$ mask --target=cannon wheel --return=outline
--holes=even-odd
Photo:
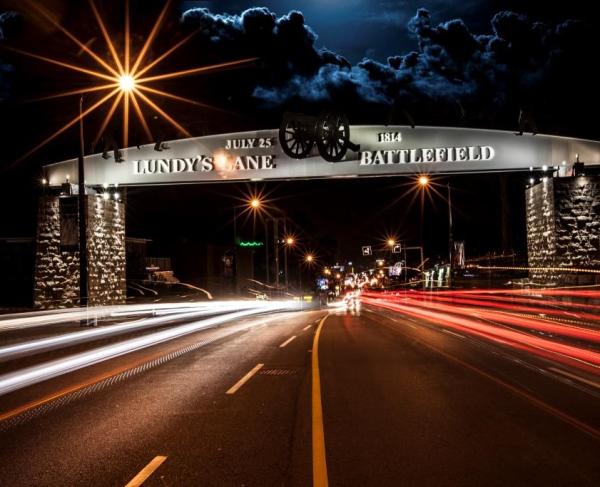
[[[338,113],[325,113],[320,116],[317,129],[317,145],[321,156],[328,162],[338,162],[342,160],[348,149],[350,133],[348,119],[344,114]]]
[[[314,140],[312,136],[310,128],[305,124],[295,119],[292,118],[283,120],[279,130],[279,139],[282,149],[286,155],[292,158],[299,159],[307,157],[314,146]]]

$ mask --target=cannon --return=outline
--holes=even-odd
[[[283,117],[279,130],[279,139],[281,147],[285,154],[292,158],[301,159],[308,156],[316,143],[320,156],[328,162],[338,162],[343,159],[348,149],[358,152],[361,146],[350,142],[350,131],[348,119],[344,114],[336,112],[325,112],[317,117],[305,114],[286,112]]]

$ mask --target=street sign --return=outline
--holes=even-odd
[[[389,275],[392,276],[400,276],[402,273],[403,266],[403,262],[398,262],[389,268]]]
[[[261,241],[239,241],[238,245],[241,247],[248,248],[252,248],[261,247],[265,244]]]
[[[401,252],[401,244],[395,244],[392,249],[392,253],[396,254],[400,254]]]
[[[362,255],[365,256],[372,256],[372,250],[371,246],[362,246]]]

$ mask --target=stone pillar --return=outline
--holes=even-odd
[[[110,199],[106,200],[96,195],[87,195],[88,224],[87,231],[88,259],[88,282],[89,304],[94,306],[125,303],[126,298],[125,259],[125,206],[123,202]],[[76,246],[61,245],[61,232],[69,231],[65,226],[61,230],[60,196],[49,195],[41,197],[39,205],[36,250],[34,302],[38,309],[50,309],[71,307],[79,305],[79,252]],[[76,224],[77,218],[71,223]]]
[[[526,190],[527,234],[529,267],[540,268],[545,267],[579,269],[600,269],[600,176],[580,176],[578,177],[548,178]],[[592,284],[600,282],[600,275],[587,273],[536,270],[531,270],[530,275],[532,279],[548,283],[571,284]]]

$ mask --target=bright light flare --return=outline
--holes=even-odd
[[[423,175],[419,177],[418,178],[417,183],[418,181],[419,186],[424,187],[428,186],[430,181],[429,177]]]
[[[129,113],[131,104],[149,142],[154,140],[140,104],[140,100],[151,110],[157,113],[181,134],[187,137],[192,136],[181,124],[141,91],[180,102],[189,103],[212,110],[227,111],[170,93],[150,87],[148,83],[161,80],[244,67],[253,64],[258,58],[249,58],[223,62],[211,65],[191,68],[168,73],[141,77],[190,40],[199,30],[193,32],[158,56],[151,62],[147,62],[148,53],[164,21],[172,0],[167,0],[151,29],[142,48],[132,60],[131,44],[129,0],[125,1],[125,28],[124,43],[121,50],[113,41],[116,36],[108,30],[93,0],[89,1],[91,10],[110,54],[110,61],[103,59],[88,46],[60,24],[53,14],[33,0],[25,0],[28,6],[48,21],[96,62],[96,70],[14,48],[6,48],[29,57],[84,74],[94,80],[104,82],[100,85],[93,85],[46,96],[40,99],[54,99],[87,93],[102,92],[109,93],[98,101],[92,101],[91,108],[85,110],[82,119],[112,99],[119,100],[111,107],[94,140],[99,140],[117,105],[121,104],[123,113],[123,145],[127,148],[130,120]],[[80,119],[76,118],[57,130],[25,154],[13,162],[11,166],[22,161],[66,131]]]
[[[133,76],[132,76],[128,74],[125,74],[119,77],[119,86],[122,92],[130,92],[134,90],[136,86],[136,82]]]

